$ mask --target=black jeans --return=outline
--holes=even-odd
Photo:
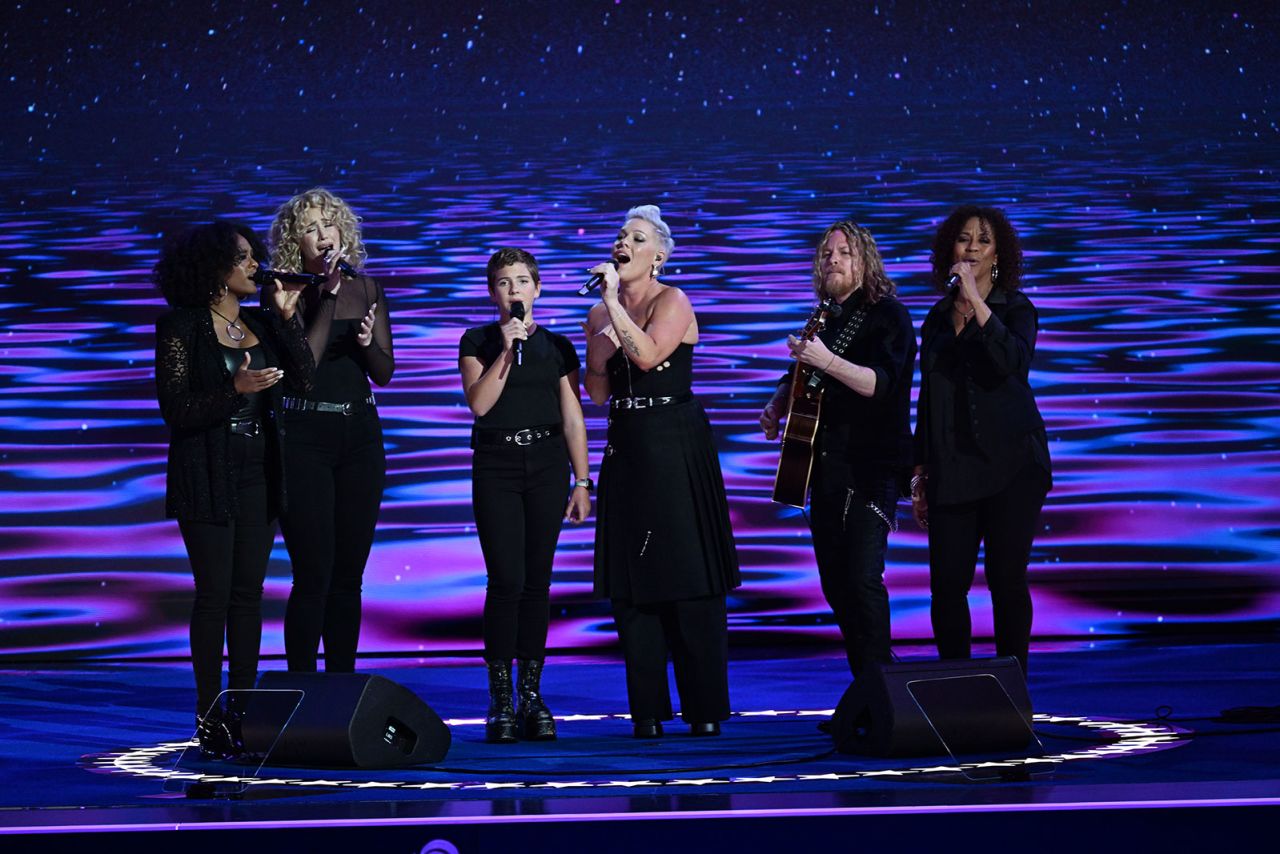
[[[262,625],[261,608],[263,585],[276,530],[275,520],[270,517],[265,462],[267,443],[265,437],[232,436],[229,450],[235,467],[238,509],[235,518],[225,524],[182,520],[178,521],[195,580],[196,594],[190,621],[190,643],[197,693],[197,713],[204,716],[221,691],[224,636],[229,666],[229,689],[251,689],[256,681]]]
[[[284,634],[289,671],[315,672],[319,645],[323,638],[326,672],[354,672],[360,628],[362,578],[373,540],[384,486],[386,466],[381,427],[376,410],[370,407],[351,414],[308,412],[286,414],[285,465],[289,507],[280,521],[292,564],[293,582],[286,612]]]
[[[543,660],[549,621],[549,593],[554,555],[567,503],[569,462],[563,436],[524,447],[478,446],[474,452],[472,476],[474,515],[488,577],[484,610],[484,655],[488,661]]]
[[[929,507],[929,535],[931,618],[939,655],[943,658],[969,658],[971,653],[971,620],[967,596],[974,578],[979,544],[985,542],[984,575],[991,595],[997,655],[1017,657],[1026,674],[1033,609],[1027,578],[1027,569],[1033,540],[1049,483],[1048,474],[1038,465],[1030,463],[1003,492],[973,502]]]
[[[850,669],[855,677],[870,663],[887,663],[891,657],[890,610],[888,594],[883,580],[890,522],[896,510],[896,483],[890,476],[855,489],[852,478],[824,469],[820,459],[814,475],[809,520],[822,590],[840,628]]]
[[[667,656],[670,651],[681,707],[681,717],[688,723],[707,723],[725,720],[729,718],[727,605],[724,594],[705,597],[642,605],[620,599],[612,599],[613,613],[625,662],[630,714],[633,719],[669,720],[673,717],[667,677]]]

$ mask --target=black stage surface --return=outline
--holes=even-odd
[[[357,844],[398,851],[481,851],[513,846],[626,851],[714,846],[761,850],[816,850],[843,838],[849,846],[981,850],[1032,837],[1038,850],[1128,850],[1166,844],[1198,848],[1275,823],[1280,796],[1280,724],[1274,722],[1276,646],[1267,642],[1166,645],[1100,644],[1041,650],[1033,655],[1030,688],[1042,748],[1002,756],[881,759],[836,754],[818,728],[847,686],[843,660],[821,654],[738,657],[731,672],[735,713],[718,739],[693,739],[677,721],[658,742],[631,739],[620,663],[602,658],[551,658],[544,687],[562,730],[558,742],[497,747],[483,742],[484,671],[471,660],[366,660],[363,667],[411,687],[451,724],[454,746],[438,766],[383,770],[264,768],[258,771],[198,764],[173,772],[191,726],[189,672],[183,663],[107,663],[14,667],[3,670],[0,830],[5,850],[83,850],[87,839],[145,850],[345,850]],[[193,797],[180,791],[196,781],[198,795],[212,788],[243,790],[231,796]],[[924,650],[903,649],[904,660],[919,659]],[[1262,707],[1235,719],[1241,707]]]

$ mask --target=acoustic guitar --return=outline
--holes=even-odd
[[[814,446],[821,415],[823,373],[817,369],[797,362],[791,383],[785,425],[781,439],[781,450],[772,498],[776,502],[800,508],[805,506],[810,482],[814,457]],[[829,317],[840,316],[841,306],[828,297],[817,305],[807,323],[796,335],[802,340],[811,340],[824,329]]]

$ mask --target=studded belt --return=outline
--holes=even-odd
[[[474,428],[472,435],[472,447],[481,446],[529,446],[562,435],[563,429],[562,424],[553,424],[515,430],[491,429]]]
[[[631,397],[613,398],[610,404],[611,410],[636,410],[680,404],[691,401],[694,396],[690,393],[684,393],[670,396],[644,397]]]
[[[362,400],[343,403],[316,401],[293,397],[284,397],[282,403],[283,409],[287,411],[308,411],[349,415],[361,412],[376,405],[373,394]]]

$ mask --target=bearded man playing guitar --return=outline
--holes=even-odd
[[[795,362],[759,418],[767,439],[777,438],[781,421],[790,414],[793,400],[821,393],[820,417],[803,419],[817,425],[809,437],[813,453],[809,520],[822,590],[840,627],[851,671],[856,678],[868,664],[890,661],[890,608],[883,579],[888,533],[896,527],[896,507],[912,463],[912,438],[909,411],[916,342],[909,311],[895,298],[895,286],[887,275],[871,232],[851,221],[840,221],[827,228],[817,246],[813,263],[813,287],[818,299],[839,305],[839,310],[828,310],[826,322],[813,338],[789,336],[787,343]],[[784,468],[780,466],[776,495],[797,495],[802,506],[808,466],[797,490],[782,483]]]

